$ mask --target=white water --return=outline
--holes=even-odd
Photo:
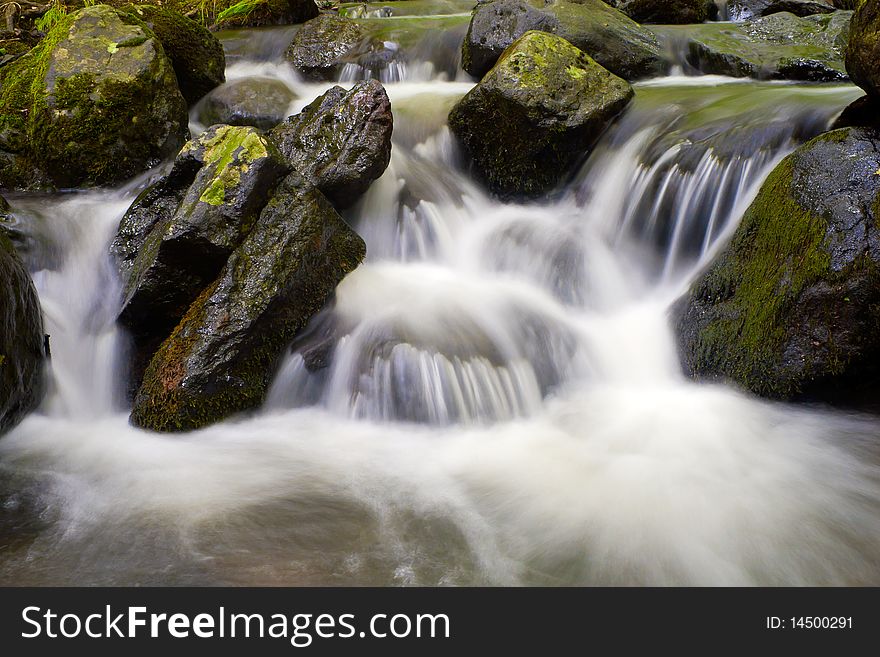
[[[815,103],[826,120],[856,95],[850,88],[822,91],[773,85],[653,83],[642,89],[628,119],[610,133],[576,180],[543,205],[501,205],[470,182],[443,121],[448,108],[470,85],[417,79],[388,85],[395,112],[395,147],[390,168],[348,217],[368,244],[368,260],[339,286],[335,306],[321,315],[284,361],[263,410],[186,436],[158,436],[131,428],[121,401],[125,339],[112,324],[119,293],[104,255],[113,230],[138,187],[55,199],[12,199],[16,211],[48,234],[60,257],[35,276],[52,336],[52,393],[42,409],[0,442],[0,464],[20,493],[4,498],[27,518],[0,552],[0,581],[5,583],[462,584],[877,584],[880,580],[880,475],[877,418],[762,402],[725,386],[695,386],[681,377],[667,308],[729,234],[769,167],[797,143],[794,133],[774,131],[765,152],[673,175],[656,163],[673,161],[682,147],[674,143],[652,166],[641,163],[652,140],[676,129],[665,116],[712,111],[711,125],[731,88],[736,99],[770,93],[779,114],[794,117],[804,104]],[[253,71],[282,78],[299,93],[295,111],[327,87],[303,84],[278,64],[238,63],[230,77]],[[335,344],[329,366],[309,373],[303,356]],[[656,201],[652,178],[664,185],[672,211],[660,214]],[[665,239],[639,228],[662,219],[671,217]],[[678,236],[697,225],[695,248]],[[672,104],[649,93],[654,86],[676,98]]]

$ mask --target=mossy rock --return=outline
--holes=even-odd
[[[843,60],[848,38],[851,12],[838,11],[831,14],[810,16],[802,18],[789,13],[779,13],[738,24],[712,23],[682,27],[672,26],[655,27],[654,30],[668,41],[685,45],[687,63],[703,73],[763,79],[786,79],[806,81],[842,81],[848,78]]]
[[[43,368],[45,360],[42,316],[38,296],[28,273],[4,231],[0,229],[0,328],[0,422],[0,435],[9,430],[40,403],[44,393]],[[10,212],[5,200],[0,198],[0,213]]]
[[[248,237],[232,255],[217,280],[201,294],[149,364],[131,414],[133,424],[153,431],[176,432],[197,429],[261,405],[285,348],[315,313],[319,312],[344,276],[356,268],[365,255],[365,244],[340,217],[321,193],[296,173],[291,173],[279,186]]]
[[[210,91],[225,81],[225,58],[223,48],[218,39],[201,24],[169,8],[150,5],[129,5],[124,10],[133,13],[153,31],[161,42],[165,52],[171,60],[181,92],[189,104],[193,104]]]
[[[547,192],[563,179],[577,161],[586,156],[590,148],[612,120],[629,104],[634,94],[632,87],[624,80],[611,73],[564,39],[542,32],[532,31],[520,38],[504,53],[495,66],[452,110],[449,116],[449,126],[473,162],[475,171],[491,190],[503,197],[536,196]]]
[[[255,129],[248,127],[215,126],[184,146],[168,176],[143,192],[123,217],[110,251],[119,268],[124,290],[119,322],[129,330],[135,340],[134,375],[136,380],[157,345],[166,338],[196,297],[215,279],[230,255],[250,232],[275,185],[288,170],[288,166],[276,148]]]
[[[369,37],[360,23],[332,14],[322,14],[303,25],[294,37],[285,54],[287,61],[306,79],[316,81],[334,80],[346,62],[346,59],[355,48]]]
[[[846,68],[854,83],[858,85],[874,98],[880,100],[880,0],[867,0],[855,13],[852,20],[850,31],[850,37],[846,53]]]
[[[304,22],[319,15],[319,10],[314,0],[214,0],[207,2],[200,0],[168,0],[163,4],[191,18],[212,30],[233,28],[296,24]]]
[[[198,116],[201,123],[205,125],[224,124],[240,126],[252,126],[266,131],[280,124],[289,115],[288,108],[297,97],[284,82],[275,78],[248,77],[235,80],[218,87],[201,104]]]
[[[117,183],[143,171],[176,152],[185,139],[188,121],[186,104],[178,88],[174,70],[156,35],[137,17],[99,4],[65,16],[33,51],[0,69],[0,186],[10,188],[52,186],[60,188]]]
[[[614,74],[629,80],[663,74],[669,70],[669,64],[654,34],[601,0],[560,0],[548,4],[541,0],[495,0],[479,4],[474,10],[468,32],[462,46],[462,66],[471,75],[480,78],[488,72],[506,49],[528,31],[537,30],[557,35],[567,40]]]
[[[805,396],[831,401],[846,401],[869,388],[876,392],[880,346],[880,133],[869,129],[849,128],[825,133],[804,145],[780,163],[768,178],[733,236],[732,242],[674,311],[684,369],[697,379],[728,379],[764,397],[787,399]]]
[[[706,0],[624,0],[616,4],[618,8],[634,20],[641,23],[680,24],[701,23],[708,19],[708,8]]]
[[[269,134],[291,166],[320,190],[339,209],[353,204],[386,169],[390,161],[392,144],[393,120],[390,101],[384,88],[377,80],[359,82],[350,90],[334,87],[314,101],[299,114],[291,117]]]

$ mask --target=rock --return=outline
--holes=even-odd
[[[0,333],[0,435],[12,428],[41,402],[44,391],[43,368],[45,358],[42,316],[38,296],[29,275],[4,231],[0,230],[0,325],[3,329]],[[9,212],[6,202],[2,199],[0,206],[3,212]]]
[[[730,20],[737,21],[744,21],[760,17],[762,13],[774,0],[727,0],[727,10]]]
[[[880,102],[868,96],[863,96],[855,101],[845,108],[831,126],[831,129],[835,129],[849,127],[866,127],[873,128],[880,131]]]
[[[847,79],[843,58],[848,36],[850,13],[839,11],[832,14],[797,17],[789,13],[780,13],[739,24],[709,23],[697,26],[688,26],[685,32],[675,32],[673,28],[657,28],[667,34],[680,34],[687,42],[687,62],[704,73],[764,79],[787,79],[809,81],[841,81]]]
[[[449,126],[473,161],[476,172],[492,191],[504,197],[541,195],[556,185],[573,164],[588,153],[591,146],[613,118],[629,104],[634,93],[629,84],[608,71],[564,39],[542,32],[532,31],[523,36],[506,51],[495,66],[452,110],[449,116]]]
[[[775,0],[762,10],[761,15],[766,16],[776,13],[783,12],[788,12],[801,17],[818,14],[824,14],[831,13],[837,10],[835,7],[828,3],[820,0]]]
[[[269,134],[291,166],[314,185],[338,208],[348,207],[365,192],[372,182],[380,177],[390,163],[393,120],[390,102],[384,88],[377,80],[359,82],[348,92],[337,85],[314,101],[299,114],[291,117]]]
[[[189,104],[193,104],[214,88],[225,82],[225,58],[223,48],[218,39],[202,25],[168,8],[149,5],[131,5],[124,9],[133,13],[151,29],[159,39],[166,54],[171,60],[181,92]]]
[[[293,172],[280,185],[275,195],[263,211],[252,232],[231,257],[217,280],[202,293],[150,363],[132,409],[132,423],[149,430],[170,432],[196,429],[261,404],[285,346],[324,304],[342,278],[360,263],[365,253],[364,243],[343,221],[322,194]]]
[[[734,234],[731,244],[694,286],[676,310],[680,349],[686,372],[700,379],[729,379],[758,394],[781,399],[806,396],[834,401],[869,385],[876,392],[880,345],[880,166],[880,132],[861,128],[849,128],[822,134],[795,151],[771,173]]]
[[[169,176],[144,191],[125,214],[109,251],[118,265],[124,290],[119,322],[131,332],[135,342],[134,380],[159,342],[167,336],[202,290],[215,279],[230,255],[250,231],[275,185],[289,169],[277,149],[251,127],[215,126],[197,139],[186,144],[179,155]]]
[[[600,0],[560,0],[549,5],[540,0],[496,0],[480,4],[475,8],[468,32],[462,47],[462,67],[472,75],[480,79],[489,71],[504,51],[527,31],[536,30],[555,34],[569,41],[614,74],[629,80],[666,73],[669,66],[654,35],[625,15]]]
[[[178,88],[174,70],[155,34],[134,16],[101,5],[84,8],[62,19],[33,51],[0,69],[0,186],[10,188],[53,186],[57,188],[110,184],[125,180],[175,153],[186,138],[188,121],[186,104]]]
[[[323,14],[305,23],[296,34],[286,52],[285,57],[298,72],[308,80],[316,81],[331,80],[335,78],[345,63],[345,58],[360,44],[368,38],[363,28],[357,22],[331,14]]]
[[[708,16],[708,8],[705,0],[624,0],[616,5],[620,10],[639,23],[682,24],[705,22]]]
[[[204,125],[225,124],[240,126],[252,126],[264,130],[270,129],[282,122],[288,115],[288,108],[297,96],[279,79],[251,77],[232,81],[216,89],[206,98],[199,114],[199,119]]]
[[[880,2],[876,0],[868,0],[853,15],[850,33],[850,38],[846,53],[846,68],[854,83],[863,88],[869,96],[880,99]]]

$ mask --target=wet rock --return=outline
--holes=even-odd
[[[154,32],[132,15],[100,5],[82,9],[62,19],[36,48],[0,70],[0,187],[23,188],[44,186],[67,187],[109,184],[125,180],[176,152],[185,139],[188,124],[186,104],[178,88],[173,68]]]
[[[204,125],[225,124],[239,126],[252,126],[264,130],[270,129],[282,122],[288,115],[288,108],[296,97],[286,84],[277,79],[252,77],[240,79],[227,83],[213,91],[205,100],[199,113],[199,119]]]
[[[510,45],[528,31],[535,30],[555,34],[567,40],[614,74],[629,80],[666,73],[669,66],[654,35],[624,14],[600,0],[561,0],[549,4],[539,0],[496,0],[480,4],[475,8],[469,29],[462,47],[462,65],[467,72],[481,79]]]
[[[832,13],[837,10],[834,6],[827,2],[820,0],[775,0],[762,10],[761,15],[766,16],[776,13],[783,12],[788,12],[797,16],[803,17],[811,15]]]
[[[380,177],[390,163],[393,120],[390,102],[383,86],[374,80],[357,83],[351,90],[347,91],[338,86],[331,89],[308,106],[299,114],[291,117],[269,134],[289,163],[324,194],[338,208],[348,207],[365,192],[372,182]]]
[[[659,32],[683,37],[687,44],[687,63],[704,73],[764,79],[787,79],[809,81],[840,81],[848,79],[843,61],[848,37],[850,13],[839,11],[832,14],[810,16],[801,18],[788,13],[780,13],[739,24],[708,23],[698,26],[688,26],[682,33],[670,28],[657,28]]]
[[[861,128],[846,128],[821,135],[794,152],[772,172],[740,223],[730,245],[694,286],[675,311],[681,355],[686,372],[699,379],[728,379],[760,395],[785,399],[804,396],[842,402],[863,390],[877,390],[880,338],[880,132]]]
[[[45,358],[42,316],[38,297],[30,277],[5,232],[0,230],[0,334],[0,435],[12,428],[40,403],[44,392],[43,369]],[[0,213],[9,212],[5,200],[0,199]]]
[[[214,88],[225,82],[225,58],[223,48],[218,39],[202,25],[169,8],[150,5],[132,5],[125,8],[129,12],[133,13],[151,29],[159,39],[166,54],[171,60],[181,92],[189,104],[193,104]]]
[[[332,14],[324,14],[307,22],[299,30],[285,53],[285,57],[298,72],[308,80],[319,81],[335,79],[346,62],[346,58],[363,42],[368,39],[366,32],[357,22]]]
[[[700,23],[706,20],[708,16],[708,8],[705,0],[624,0],[616,4],[618,8],[634,20],[640,23],[679,24]]]
[[[363,241],[346,225],[322,194],[296,173],[291,173],[280,185],[247,238],[231,256],[216,282],[205,289],[150,363],[132,409],[132,422],[146,429],[169,432],[195,429],[260,405],[286,345],[322,307],[342,278],[360,263],[366,250]]]
[[[863,96],[852,103],[843,110],[840,115],[834,122],[831,128],[835,129],[849,127],[866,127],[880,130],[880,102],[868,96]]]
[[[252,127],[215,126],[197,139],[186,144],[177,159],[170,175],[144,191],[124,216],[110,250],[118,265],[124,289],[119,322],[131,332],[135,341],[135,379],[159,342],[167,336],[202,290],[214,280],[230,255],[250,231],[273,188],[289,168],[277,150]]]
[[[625,108],[633,97],[633,90],[628,83],[605,69],[564,39],[542,32],[533,31],[526,34],[509,48],[490,72],[452,110],[449,116],[449,126],[473,161],[476,173],[492,191],[503,197],[540,195],[555,186],[573,165],[588,153],[591,146],[613,118]]]
[[[846,68],[854,83],[863,88],[870,97],[880,100],[880,3],[876,0],[867,0],[855,13],[852,20],[850,37],[846,53]]]

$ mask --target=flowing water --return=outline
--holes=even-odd
[[[473,85],[456,67],[460,27],[429,29],[410,16],[419,34],[399,66],[346,68],[346,82],[372,75],[386,81],[395,112],[394,150],[389,170],[346,217],[368,243],[368,260],[340,284],[334,301],[290,346],[262,410],[188,435],[158,436],[128,426],[124,388],[127,339],[114,324],[120,291],[105,251],[120,217],[154,172],[118,190],[10,199],[31,247],[27,251],[52,337],[51,393],[41,409],[0,442],[0,581],[7,584],[391,584],[398,585],[541,584],[880,584],[880,424],[876,417],[762,401],[727,386],[692,384],[681,375],[667,310],[724,243],[771,167],[802,141],[820,132],[860,91],[848,86],[811,86],[675,76],[640,84],[631,111],[608,132],[577,173],[540,204],[500,204],[474,184],[444,122],[450,106]],[[228,77],[259,75],[281,79],[297,93],[294,112],[330,86],[303,83],[280,60],[289,31],[264,30],[227,40],[236,51]]]

